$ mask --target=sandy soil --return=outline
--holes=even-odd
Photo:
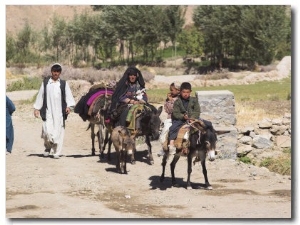
[[[88,123],[83,121],[77,114],[72,113],[67,120],[63,155],[60,159],[48,158],[43,157],[43,142],[40,137],[42,120],[34,118],[31,106],[21,105],[19,100],[21,96],[25,96],[25,92],[18,92],[13,99],[13,94],[7,93],[16,104],[17,109],[13,116],[13,122],[15,130],[15,141],[12,155],[6,155],[6,218],[13,218],[207,218],[211,219],[226,218],[292,218],[292,206],[291,177],[279,175],[268,170],[228,159],[218,159],[213,162],[207,162],[208,174],[213,190],[206,190],[200,187],[204,184],[201,166],[197,164],[193,167],[192,178],[193,190],[186,190],[187,165],[186,158],[182,157],[179,161],[175,171],[179,188],[171,187],[170,159],[166,169],[166,178],[164,183],[160,183],[161,165],[161,159],[155,154],[161,150],[159,142],[152,142],[155,165],[148,165],[147,160],[146,144],[137,145],[136,164],[127,166],[128,175],[117,174],[115,167],[115,154],[113,149],[112,159],[111,163],[105,159],[100,162],[98,156],[91,156],[91,147],[90,132],[86,130]]]

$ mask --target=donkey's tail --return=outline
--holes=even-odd
[[[86,130],[86,131],[90,129],[91,127],[91,125],[90,122]]]

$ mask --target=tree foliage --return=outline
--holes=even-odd
[[[171,43],[176,56],[176,45],[185,51],[185,55],[210,59],[211,64],[220,67],[231,65],[237,66],[243,63],[251,66],[255,63],[267,64],[291,52],[291,16],[290,7],[278,5],[271,6],[239,5],[200,5],[195,8],[193,16],[194,26],[184,27],[186,6],[172,5],[167,6],[159,5],[93,5],[93,13],[84,12],[80,14],[75,13],[73,19],[67,21],[58,15],[54,15],[49,24],[45,25],[40,31],[33,30],[28,23],[14,36],[7,33],[6,46],[6,60],[8,64],[15,63],[49,62],[58,61],[78,67],[83,62],[87,65],[97,66],[101,64],[134,63],[153,63],[161,56],[161,47]]]
[[[199,6],[195,11],[193,18],[196,27],[204,33],[205,45],[205,52],[209,53],[220,61],[224,55],[233,55],[235,59],[247,60],[251,63],[257,62],[261,64],[268,64],[274,60],[278,51],[278,46],[283,43],[286,43],[286,39],[288,35],[289,28],[288,23],[290,19],[287,14],[287,6],[242,6],[236,5],[238,6]]]
[[[187,56],[195,58],[196,57],[200,57],[203,53],[204,39],[202,33],[197,30],[195,26],[193,26],[186,29],[179,35],[179,40],[178,40],[180,44],[180,48],[184,50]]]

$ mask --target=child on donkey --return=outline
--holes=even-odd
[[[164,105],[164,109],[167,114],[167,118],[163,123],[163,128],[160,137],[160,141],[162,145],[164,144],[166,137],[167,139],[167,134],[169,129],[172,124],[171,114],[172,116],[174,102],[178,99],[180,92],[180,84],[178,83],[174,83],[174,82],[170,84],[170,91],[167,95],[166,101],[165,101]],[[161,150],[158,154],[158,156],[162,156],[165,154],[164,150]]]
[[[172,120],[172,124],[170,128],[169,129],[169,143],[168,147],[170,155],[174,155],[176,152],[176,147],[174,146],[174,142],[177,137],[179,129],[185,124],[188,122],[199,119],[200,115],[200,106],[197,97],[193,97],[191,96],[192,88],[190,83],[188,82],[183,82],[180,87],[180,94],[178,98],[174,103],[173,110],[171,118]]]

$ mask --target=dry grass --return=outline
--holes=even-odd
[[[279,116],[283,116],[284,115],[279,115],[275,113],[275,114],[271,112],[267,109],[263,108],[253,108],[253,106],[246,106],[242,104],[236,103],[236,110],[237,126],[244,126],[252,124],[256,124],[257,122],[262,120],[265,118],[271,118],[269,119],[278,118]],[[250,117],[251,119],[251,120],[249,119]]]

